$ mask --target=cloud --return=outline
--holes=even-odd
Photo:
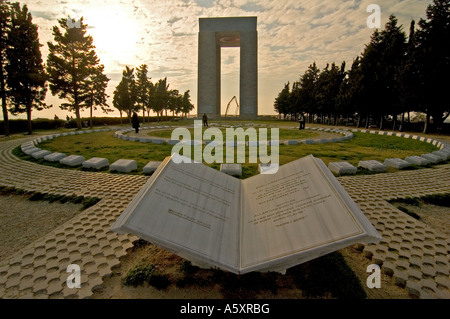
[[[109,93],[113,91],[125,65],[137,66],[145,62],[149,67],[149,75],[154,80],[167,76],[172,88],[182,91],[190,90],[193,103],[196,104],[197,81],[198,19],[202,17],[257,16],[258,40],[258,52],[259,106],[261,113],[272,112],[274,99],[282,88],[284,83],[296,81],[315,60],[319,68],[325,67],[326,63],[334,62],[339,65],[345,60],[349,69],[353,59],[362,52],[365,44],[369,42],[373,30],[367,27],[366,20],[369,14],[365,9],[374,0],[276,0],[136,0],[132,1],[116,0],[74,0],[70,1],[52,0],[45,1],[27,0],[27,4],[39,27],[41,44],[52,40],[51,27],[57,24],[57,19],[72,14],[78,14],[90,19],[93,28],[89,32],[97,31],[108,16],[114,16],[120,13],[128,21],[118,21],[119,26],[135,25],[139,28],[130,28],[127,38],[137,39],[123,50],[123,55],[118,55],[112,50],[105,50],[97,52],[111,80],[108,89]],[[381,9],[382,26],[386,22],[391,13],[396,15],[399,21],[407,31],[411,18],[425,17],[425,9],[432,0],[376,0]],[[226,69],[223,73],[224,86],[230,77],[229,89],[224,90],[227,94],[239,95],[235,92],[239,61],[237,50],[229,51],[222,49],[222,62]],[[47,51],[46,44],[42,49],[43,54]],[[94,23],[97,16],[99,23]],[[223,96],[223,102],[228,97]]]

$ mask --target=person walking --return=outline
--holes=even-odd
[[[207,119],[208,121],[206,113],[204,113],[203,116],[202,120],[203,118],[203,125],[204,127],[208,127],[208,124]]]
[[[136,112],[133,112],[132,119],[132,126],[135,130],[136,133],[139,133],[139,129],[140,125],[139,122],[139,118]]]

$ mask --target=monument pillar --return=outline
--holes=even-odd
[[[200,28],[198,36],[198,103],[197,105],[199,118],[205,113],[210,118],[217,118],[221,116],[221,47],[240,47],[240,111],[239,109],[240,118],[253,119],[257,117],[258,106],[257,45],[256,17],[236,17],[232,18],[200,18],[199,21]]]
[[[240,107],[240,117],[244,119],[251,119],[256,117],[258,110],[257,111],[258,101],[258,86],[257,63],[257,31],[253,32],[240,32]]]
[[[202,87],[202,90],[198,90],[198,104],[203,106],[198,108],[198,115],[201,117],[205,112],[210,118],[214,118],[218,112],[220,115],[220,68],[221,54],[220,47],[217,45],[215,32],[199,32],[198,71],[198,88]]]

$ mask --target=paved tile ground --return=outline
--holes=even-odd
[[[20,160],[11,154],[13,148],[23,143],[25,139],[0,142],[0,185],[11,186],[29,191],[66,195],[98,196],[101,201],[8,258],[0,262],[0,298],[89,298],[96,289],[102,286],[103,278],[112,275],[112,270],[120,264],[119,258],[127,254],[137,237],[128,235],[119,235],[110,231],[110,227],[143,185],[149,177],[78,171],[54,168]],[[450,240],[447,236],[398,210],[386,201],[392,199],[450,192],[450,164],[433,168],[385,174],[338,177],[342,184],[384,238],[379,244],[360,244],[361,253],[382,267],[383,272],[391,276],[412,295],[422,298],[450,298],[449,261]],[[69,275],[66,270],[69,264],[78,264],[81,268],[81,288],[68,288],[66,282]]]

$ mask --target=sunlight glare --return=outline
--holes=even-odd
[[[88,25],[88,33],[93,36],[97,54],[103,58],[128,63],[135,57],[137,49],[137,43],[139,40],[140,29],[138,24],[132,16],[127,13],[125,7],[120,10],[103,9],[99,10],[91,10],[86,13],[85,21]]]

